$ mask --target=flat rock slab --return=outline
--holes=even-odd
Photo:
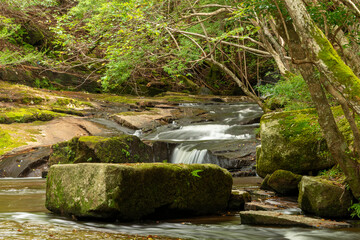
[[[195,164],[191,165],[156,163],[121,164],[85,163],[80,164],[66,164],[54,165],[50,168],[47,180],[46,199],[46,208],[56,213],[83,218],[96,218],[110,220],[135,220],[145,218],[162,218],[209,214],[218,212],[226,209],[231,192],[232,178],[228,171],[212,164]]]
[[[340,222],[314,218],[308,217],[301,215],[291,215],[283,214],[279,212],[261,211],[243,211],[245,212],[240,212],[241,224],[258,225],[284,226],[302,227],[325,228],[346,228],[352,226],[345,222]]]
[[[155,128],[163,124],[168,123],[167,120],[172,118],[171,109],[162,109],[158,108],[156,112],[146,112],[148,111],[140,112],[129,112],[116,115],[113,116],[114,120],[123,126],[127,127],[131,129],[136,129],[134,130],[149,128]]]
[[[40,177],[41,175],[41,171],[37,171],[38,167],[42,165],[47,164],[51,150],[50,146],[43,146],[39,147],[29,148],[13,153],[6,154],[0,157],[0,177],[29,177],[27,176]]]

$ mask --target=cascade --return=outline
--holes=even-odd
[[[172,163],[197,164],[213,163],[217,161],[217,160],[216,156],[211,155],[207,149],[197,150],[199,149],[193,148],[195,146],[191,144],[189,145],[183,145],[181,144],[175,148],[172,154],[171,160],[171,164]]]

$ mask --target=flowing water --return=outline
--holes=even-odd
[[[38,178],[21,178],[17,179],[0,179],[0,239],[118,239],[210,239],[279,240],[285,239],[296,240],[313,240],[317,239],[336,240],[351,240],[360,239],[360,230],[356,228],[340,230],[324,230],[297,228],[285,228],[257,227],[240,224],[240,219],[238,215],[220,216],[212,216],[164,221],[153,221],[130,223],[112,223],[89,221],[78,221],[52,214],[44,207],[45,201],[45,180]],[[209,111],[209,122],[196,123],[197,119],[183,123],[174,123],[171,129],[154,133],[144,138],[153,139],[159,139],[179,143],[173,154],[172,162],[184,162],[186,158],[188,163],[203,162],[216,162],[216,157],[210,154],[207,148],[219,144],[224,141],[247,141],[255,139],[254,130],[259,124],[249,123],[249,120],[259,117],[261,113],[260,109],[254,104],[240,104],[234,105],[201,106]],[[259,178],[234,178],[234,188],[239,189],[245,188],[250,189],[257,189],[260,182]],[[199,107],[196,105],[190,105],[187,107]]]
[[[219,162],[215,156],[208,151],[222,141],[235,141],[239,142],[252,140],[255,141],[255,128],[259,127],[259,123],[251,123],[262,115],[262,112],[258,105],[250,103],[242,103],[240,104],[197,105],[194,104],[186,106],[199,108],[208,111],[207,121],[198,122],[197,118],[191,119],[178,123],[174,122],[172,128],[162,129],[143,137],[147,140],[164,141],[178,143],[180,144],[174,149],[171,160],[172,163],[213,163],[218,164]]]
[[[257,240],[268,239],[279,240],[283,239],[298,240],[313,240],[317,239],[332,240],[354,240],[359,239],[360,233],[359,229],[331,230],[321,230],[298,228],[274,228],[256,227],[244,225],[240,225],[240,221],[239,216],[235,215],[231,216],[213,216],[155,222],[119,223],[114,223],[83,221],[76,221],[70,218],[65,218],[52,214],[46,210],[44,206],[45,198],[45,179],[32,178],[30,179],[0,179],[0,239],[110,239],[135,239],[136,236],[146,236],[143,238],[139,237],[136,239],[218,239]],[[259,181],[255,178],[239,178],[234,180],[235,187],[257,187]]]

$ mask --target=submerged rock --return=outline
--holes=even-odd
[[[53,151],[50,157],[50,165],[61,163],[63,164],[70,163],[95,162],[112,163],[145,162],[153,162],[154,159],[151,147],[143,143],[138,137],[129,135],[121,135],[117,137],[112,137],[88,136],[76,137],[69,141],[57,144],[52,147]]]
[[[327,220],[308,217],[301,215],[291,215],[283,214],[279,212],[263,211],[243,211],[245,212],[240,212],[241,224],[260,225],[281,226],[304,227],[327,228],[343,228],[350,227],[350,224],[343,222],[339,222]]]
[[[349,216],[349,210],[348,210],[352,203],[353,198],[350,192],[344,187],[337,185],[335,182],[324,179],[320,177],[312,177],[304,176],[301,181],[299,185],[299,191],[300,189],[298,200],[300,208],[304,211],[310,213],[323,217],[338,218],[344,218]]]
[[[302,178],[302,176],[297,174],[295,174],[289,171],[283,170],[277,170],[268,178],[267,179],[267,183],[266,185],[268,186],[276,192],[281,194],[284,195],[297,195],[298,193],[298,185]]]
[[[209,164],[178,165],[158,163],[122,164],[83,163],[81,164],[64,164],[51,166],[47,180],[46,206],[50,211],[67,215],[74,215],[75,217],[108,219],[131,220],[146,218],[175,217],[215,213],[226,209],[231,192],[232,178],[229,172],[215,165]]]
[[[257,149],[257,172],[259,176],[264,177],[268,174],[280,169],[287,170],[297,174],[304,174],[315,173],[320,170],[331,168],[336,162],[331,158],[327,148],[326,142],[323,137],[319,126],[317,122],[317,117],[313,109],[306,110],[290,111],[286,112],[265,114],[261,119],[261,129],[260,133],[261,139],[261,147]]]

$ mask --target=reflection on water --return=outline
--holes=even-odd
[[[333,240],[352,240],[359,239],[360,233],[359,229],[333,230],[321,230],[297,228],[274,228],[256,227],[244,225],[240,225],[240,221],[239,216],[217,216],[203,217],[156,222],[126,223],[112,223],[89,221],[76,221],[50,213],[44,208],[45,188],[45,180],[41,179],[0,179],[0,239],[104,239],[131,239],[136,235],[145,236],[152,235],[154,239],[229,239],[260,240],[264,239],[273,240],[285,239],[294,240],[316,240],[320,239]],[[237,188],[241,186],[252,187],[256,187],[260,181],[257,177],[251,178],[238,178],[234,179],[234,183]]]
[[[0,212],[19,212],[17,211],[26,212],[45,212],[47,211],[44,205],[45,203],[45,180],[40,178],[24,178],[20,179],[6,178],[0,180]]]

